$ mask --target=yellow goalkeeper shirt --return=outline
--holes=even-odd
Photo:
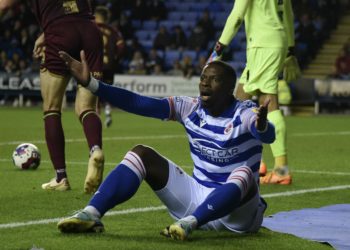
[[[285,47],[294,46],[294,28],[293,21],[294,17],[292,11],[291,0],[236,0],[233,8],[227,20],[222,34],[219,40],[222,44],[227,45],[229,44],[237,32],[244,18],[247,41],[247,48],[256,47]]]

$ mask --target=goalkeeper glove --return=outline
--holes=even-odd
[[[295,56],[294,57],[293,49],[291,46],[289,49],[289,52],[286,58],[284,63],[283,76],[284,80],[288,83],[296,80],[301,76],[301,71],[297,60]]]
[[[220,60],[221,60],[222,55],[224,50],[226,46],[222,44],[219,42],[217,42],[213,51],[207,61],[207,64],[213,61]]]

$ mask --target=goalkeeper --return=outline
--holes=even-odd
[[[245,22],[245,28],[247,43],[247,58],[246,67],[242,73],[236,93],[237,98],[243,100],[249,99],[253,96],[259,96],[259,103],[263,103],[267,98],[271,100],[268,111],[268,119],[275,125],[276,133],[276,139],[271,148],[275,161],[274,171],[268,173],[261,171],[264,176],[259,179],[262,184],[272,183],[275,184],[291,184],[292,178],[288,167],[286,141],[286,127],[284,118],[278,104],[278,77],[282,70],[284,78],[287,82],[295,80],[300,76],[300,70],[296,59],[293,54],[294,40],[294,29],[293,22],[294,17],[291,4],[291,0],[269,0],[263,1],[241,0],[236,0],[233,8],[227,20],[221,36],[216,45],[208,61],[219,60],[225,47],[229,45],[239,29],[243,21]]]

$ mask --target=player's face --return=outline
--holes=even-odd
[[[218,65],[213,64],[205,67],[201,75],[200,80],[199,88],[200,96],[201,103],[204,108],[217,108],[224,105],[228,103],[232,100],[232,87],[230,83],[225,76],[223,68]]]

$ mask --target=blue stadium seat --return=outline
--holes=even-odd
[[[164,4],[166,8],[168,11],[172,11],[176,10],[176,6],[179,4],[176,2],[168,1],[164,1]]]
[[[226,22],[226,18],[225,20],[221,19],[214,19],[213,24],[214,22],[214,27],[218,30],[222,30]]]
[[[203,57],[208,58],[210,56],[211,50],[205,51],[207,50],[203,50],[199,52],[198,57],[199,58],[203,56]]]
[[[295,49],[302,52],[306,52],[308,48],[308,45],[306,43],[298,42],[295,47],[297,48]]]
[[[219,12],[224,10],[221,4],[222,3],[220,3],[217,1],[213,2],[211,2],[208,7],[208,9],[212,12]]]
[[[193,62],[195,62],[195,61],[197,58],[197,52],[193,50],[186,50],[182,52],[182,57],[187,56],[191,57]]]
[[[295,20],[294,23],[294,30],[295,30],[300,26],[300,22],[297,20]]]
[[[246,49],[246,44],[245,40],[242,40],[237,37],[236,37],[231,41],[230,46],[234,51],[240,51],[238,50],[242,51]]]
[[[233,53],[234,61],[243,62],[247,61],[246,60],[246,51],[238,51]]]
[[[227,62],[237,71],[243,71],[246,65],[246,63],[244,62],[232,61]]]
[[[226,13],[230,13],[234,5],[234,2],[232,1],[233,2],[221,3],[222,10],[226,12]]]
[[[219,39],[222,33],[222,30],[216,30],[214,39],[217,40]]]
[[[237,41],[244,42],[246,41],[246,35],[244,31],[239,30],[236,35],[235,37],[239,40]]]
[[[146,40],[150,39],[150,32],[146,30],[139,30],[134,33],[136,38],[140,41],[141,40]]]
[[[149,31],[149,39],[154,41],[155,38],[158,33],[157,29],[156,31]]]
[[[153,40],[139,40],[139,42],[147,53],[152,49],[153,45]]]
[[[230,14],[228,14],[225,12],[214,12],[212,15],[214,19],[214,21],[218,21],[219,20],[224,23],[225,23],[229,15]]]
[[[191,12],[187,12],[184,16],[183,14],[183,21],[187,21],[196,22],[198,20],[199,16],[199,12],[193,11],[189,11]]]
[[[140,20],[134,19],[136,20],[131,20],[131,24],[133,28],[138,29],[140,29],[142,26],[142,21]]]
[[[185,12],[172,11],[174,12],[169,12],[168,15],[168,19],[174,21],[181,21],[183,17],[184,13]]]
[[[144,20],[142,26],[144,30],[154,30],[158,28],[158,24],[157,21],[151,20],[146,20],[145,22]]]
[[[164,59],[165,53],[163,50],[157,50],[157,52],[158,56],[162,58],[163,59]]]
[[[207,48],[210,52],[211,51],[213,50],[216,43],[216,40],[211,40],[208,42]]]
[[[176,24],[179,25],[180,25],[184,31],[185,32],[191,30],[192,30],[193,26],[194,28],[196,23],[195,21],[181,21]]]
[[[130,60],[129,60],[125,58],[124,58],[120,61],[121,69],[122,67],[123,71],[127,71],[129,68],[129,66]]]
[[[226,63],[229,63],[234,69],[236,71],[237,77],[240,77],[241,76],[243,71],[245,67],[245,63],[233,61],[229,61]]]
[[[181,58],[181,52],[180,52],[176,50],[167,50],[166,52],[165,50],[164,60],[165,58],[165,63],[166,67],[171,68],[173,64],[176,60],[180,60]]]
[[[190,11],[191,7],[191,3],[181,2],[183,3],[179,3],[175,6],[175,10],[181,12],[186,12]]]
[[[170,32],[171,32],[173,28],[173,27],[178,23],[170,20],[164,20],[159,22],[159,27],[163,26]]]
[[[193,4],[192,2],[191,9],[189,10],[194,11],[196,11],[201,13],[205,10],[208,9],[209,5],[207,2],[194,2]]]

